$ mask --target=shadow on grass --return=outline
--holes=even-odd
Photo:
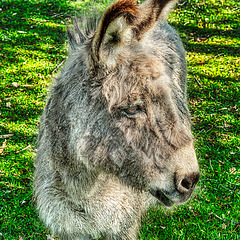
[[[184,32],[188,35],[192,34],[198,36],[198,37],[209,38],[213,36],[222,36],[232,38],[239,37],[240,26],[239,25],[239,21],[237,21],[231,20],[231,26],[235,26],[234,29],[228,29],[230,30],[223,29],[225,30],[221,29],[208,28],[208,26],[201,28],[200,28],[196,26],[187,25],[176,23],[171,24],[176,28],[179,29],[180,32]],[[221,24],[221,21],[217,22],[216,21],[215,25],[218,26]]]
[[[210,54],[218,56],[219,55],[224,55],[228,56],[239,57],[240,47],[230,46],[227,45],[225,46],[221,44],[218,45],[218,44],[194,43],[185,42],[185,44],[187,51],[193,52]]]
[[[38,19],[42,19],[43,21],[48,19],[49,20],[53,18],[53,17],[59,21],[60,21],[62,15],[64,15],[74,10],[70,7],[69,2],[70,1],[62,0],[44,0],[40,1],[36,0],[9,0],[7,1],[3,1],[0,5],[3,11],[3,15],[6,11],[8,11],[8,15],[4,16],[5,17],[1,19],[1,21],[6,24],[1,27],[7,27],[16,28],[16,26],[21,25],[21,22],[19,22],[19,19],[26,20],[26,19],[30,19],[33,17],[38,17]],[[14,26],[10,26],[9,22],[16,21],[14,20],[18,20]]]
[[[228,56],[239,57],[240,47],[240,45],[233,45],[235,46],[228,45],[224,45],[224,43],[216,44],[206,43],[206,41],[210,38],[214,36],[220,37],[237,38],[239,37],[240,28],[232,30],[221,30],[205,28],[199,28],[195,26],[188,26],[181,24],[171,24],[176,27],[175,28],[179,30],[180,34],[181,35],[185,34],[185,35],[182,39],[186,48],[187,51],[194,52],[210,54],[218,55],[220,54],[224,54]]]
[[[33,4],[31,1],[21,1],[19,0],[17,1],[2,2],[1,6],[3,14],[1,21],[3,32],[7,35],[11,36],[6,38],[5,42],[10,45],[22,47],[32,50],[32,45],[39,46],[39,42],[45,40],[47,44],[51,38],[51,44],[64,44],[66,37],[65,29],[63,27],[63,22],[57,17],[53,17],[53,15],[58,15],[70,13],[71,8],[69,6],[66,1],[45,1]],[[62,25],[55,25],[52,23],[59,23]],[[2,43],[3,47],[4,49],[4,43]]]

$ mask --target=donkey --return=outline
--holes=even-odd
[[[35,163],[34,192],[40,217],[53,234],[58,235],[62,240],[93,239],[132,240],[137,238],[142,216],[152,204],[159,203],[167,207],[185,202],[190,196],[199,178],[199,169],[194,148],[186,92],[186,64],[184,48],[178,35],[166,21],[171,10],[176,4],[177,0],[148,0],[138,6],[135,0],[118,0],[109,7],[101,18],[87,30],[75,23],[68,31],[70,46],[69,56],[60,74],[52,85],[47,104],[41,118],[38,142],[38,150]]]

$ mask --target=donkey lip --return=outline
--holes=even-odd
[[[170,207],[171,206],[175,203],[170,199],[160,190],[150,190],[150,193],[165,205]]]

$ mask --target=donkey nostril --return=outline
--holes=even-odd
[[[185,193],[192,192],[192,191],[197,183],[199,179],[199,173],[194,173],[187,175],[183,178],[179,177],[176,176],[175,180],[176,182],[176,186],[177,190],[181,193]]]
[[[181,186],[188,190],[192,187],[192,183],[185,178],[185,179],[182,180],[180,184],[183,185]]]

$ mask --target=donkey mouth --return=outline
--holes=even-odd
[[[160,201],[166,206],[170,207],[171,206],[175,203],[165,195],[162,191],[158,190],[150,190],[150,193]]]

